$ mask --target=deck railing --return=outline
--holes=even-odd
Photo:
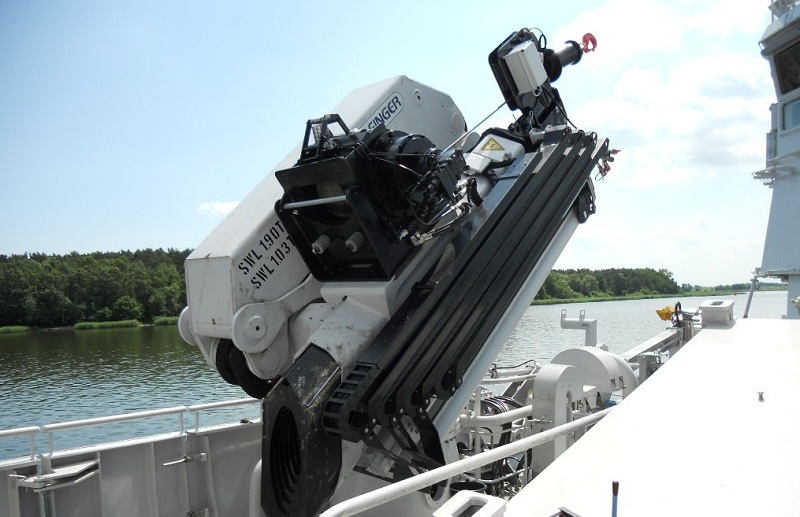
[[[553,440],[558,437],[586,427],[598,421],[608,414],[614,408],[609,408],[545,431],[440,467],[341,502],[324,512],[320,517],[341,517],[352,516],[427,487],[502,459],[525,451]]]
[[[47,453],[52,456],[54,449],[55,436],[56,432],[135,420],[141,420],[154,417],[172,415],[178,415],[178,427],[177,434],[182,435],[187,432],[186,421],[188,417],[194,416],[194,423],[193,430],[197,432],[200,428],[200,418],[201,412],[216,409],[255,404],[259,404],[260,400],[248,398],[230,400],[184,406],[180,406],[100,417],[48,424],[41,426],[32,426],[0,430],[0,439],[28,436],[30,440],[29,457],[33,460],[39,452],[37,446],[37,437],[47,435],[48,442]]]
[[[12,438],[22,436],[28,436],[30,441],[30,459],[34,459],[36,452],[36,437],[42,432],[42,428],[38,426],[29,426],[27,427],[15,428],[4,430],[0,430],[0,439],[7,438]]]

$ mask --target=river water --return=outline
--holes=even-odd
[[[245,397],[239,387],[228,385],[205,361],[198,350],[184,343],[178,335],[176,327],[141,327],[141,328],[75,331],[60,330],[0,335],[0,429],[37,425]],[[656,316],[655,310],[676,302],[675,298],[602,302],[529,307],[497,361],[498,366],[512,366],[530,359],[545,362],[563,349],[584,344],[584,332],[560,329],[561,310],[566,308],[568,317],[578,317],[582,309],[588,318],[598,318],[598,342],[607,344],[611,351],[621,353],[664,330],[667,325]],[[54,446],[61,448],[83,445],[89,439],[107,441],[153,433],[179,430],[177,418],[173,415],[132,423],[102,425],[97,428],[58,432]],[[785,311],[786,292],[760,292],[755,294],[749,317],[780,317]],[[203,425],[259,416],[259,407],[254,405],[219,411],[202,417]],[[2,438],[0,442],[0,460],[28,454],[29,442],[23,438]],[[734,313],[741,317],[746,301],[746,295],[719,298],[735,300]],[[707,298],[684,298],[682,302],[684,310],[699,304]],[[47,445],[39,443],[40,451]]]

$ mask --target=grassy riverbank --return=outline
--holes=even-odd
[[[117,328],[134,328],[149,325],[133,319],[131,320],[93,322],[80,322],[71,327],[56,327],[56,329],[65,330],[63,329],[86,330]],[[0,334],[6,334],[27,332],[45,330],[37,327],[16,325],[12,326],[4,326],[0,327]],[[178,321],[178,317],[164,316],[155,318],[151,324],[155,326],[162,326],[177,325]]]
[[[0,328],[0,334],[7,334],[25,332],[30,331],[35,329],[33,327],[23,326],[5,326]]]
[[[137,320],[123,320],[119,321],[89,322],[81,322],[74,325],[73,328],[77,330],[106,329],[111,328],[132,328],[141,326],[141,323]]]
[[[539,300],[535,298],[530,305],[551,305],[608,301],[631,300],[663,298],[673,298],[677,301],[684,298],[701,297],[728,296],[732,296],[740,294],[747,294],[748,291],[727,289],[720,289],[708,288],[671,294],[655,293],[635,293],[624,296],[592,296],[558,299],[552,298]],[[780,284],[774,285],[768,284],[755,291],[785,291],[789,288],[784,284]]]
[[[178,324],[178,317],[174,316],[162,316],[154,319],[153,325],[157,326],[176,325]]]
[[[607,296],[585,297],[561,299],[556,299],[532,300],[531,305],[555,305],[562,304],[582,303],[601,302],[610,301],[633,300],[659,298],[669,297],[670,295],[659,294],[655,295],[634,294],[632,295],[620,296],[616,297],[612,296]]]
[[[707,291],[701,291],[683,292],[674,294],[648,293],[636,293],[624,296],[604,296],[584,297],[561,299],[546,299],[540,300],[534,299],[530,305],[550,305],[609,301],[632,300],[664,298],[675,298],[677,301],[683,298],[696,297],[725,296],[730,296],[742,293],[737,291],[719,291],[709,290]]]

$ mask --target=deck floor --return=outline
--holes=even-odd
[[[726,329],[706,328],[509,503],[505,516],[552,516],[562,506],[582,517],[611,516],[611,481],[619,480],[618,516],[731,515],[800,515],[800,320],[771,320],[745,319]]]

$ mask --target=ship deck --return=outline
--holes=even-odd
[[[800,393],[800,320],[772,320],[744,319],[729,328],[706,328],[615,409],[508,503],[506,515],[553,516],[562,507],[579,516],[612,515],[612,481],[619,481],[618,515],[796,515],[800,510],[800,414],[797,410]]]

